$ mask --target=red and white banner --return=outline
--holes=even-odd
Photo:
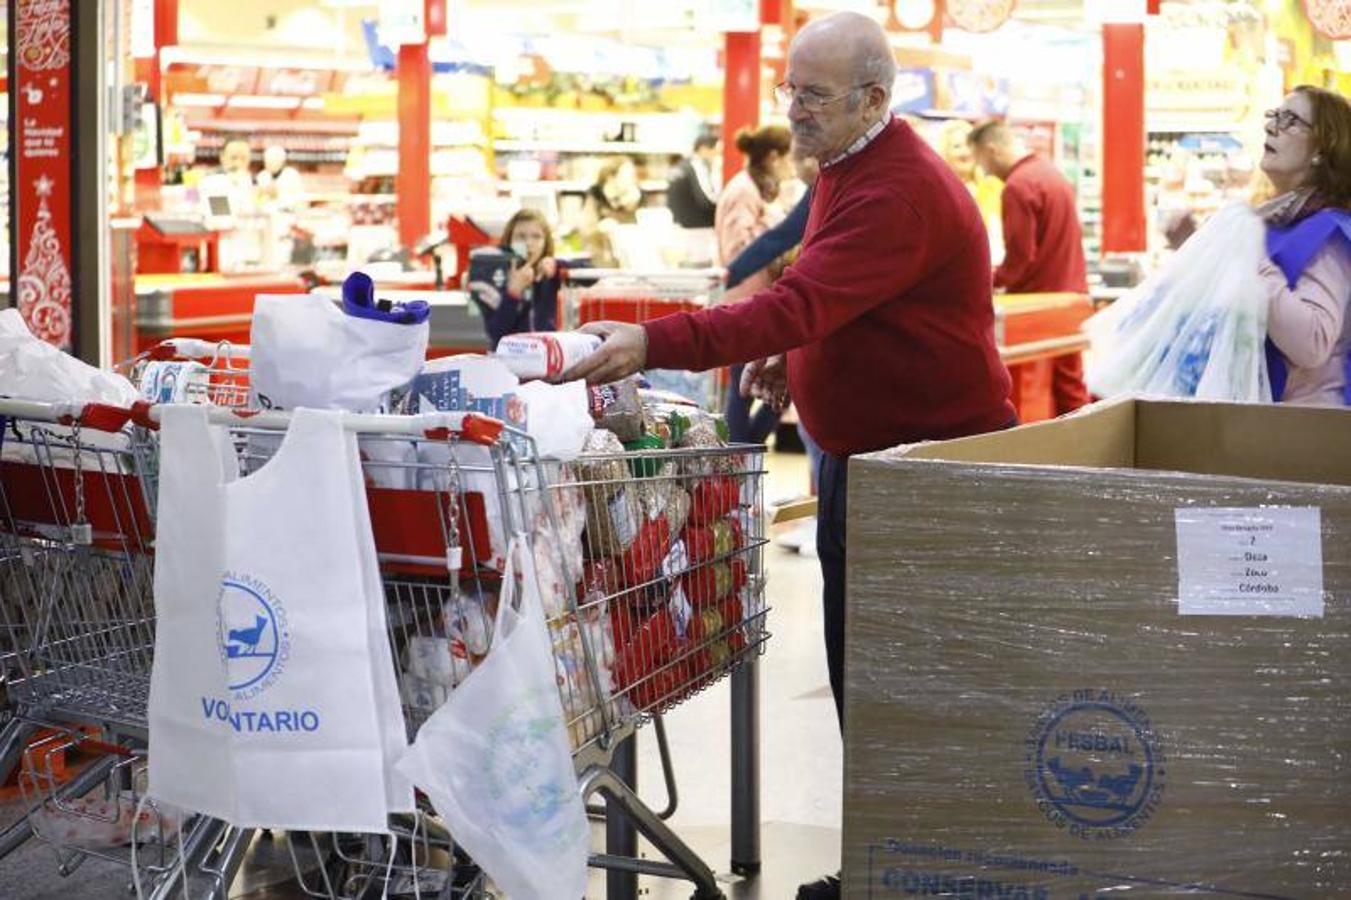
[[[63,349],[72,348],[72,166],[71,151],[72,103],[71,8],[69,0],[16,0],[13,16],[13,63],[15,180],[12,189],[14,200],[11,241],[15,248],[14,295],[20,312],[35,335]]]

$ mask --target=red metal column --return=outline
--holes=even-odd
[[[395,185],[399,241],[405,247],[411,247],[431,231],[430,211],[431,181],[430,163],[431,147],[432,68],[428,53],[428,46],[425,40],[421,44],[404,45],[399,48],[397,63],[398,93],[398,168]],[[428,33],[444,32],[445,14],[443,5],[433,0],[427,6]]]
[[[744,127],[754,128],[759,124],[760,98],[761,36],[758,30],[754,32],[730,32],[725,35],[725,78],[723,102],[723,179],[724,183],[740,170],[742,159],[735,146],[736,132]]]
[[[153,57],[135,60],[135,79],[148,85],[149,99],[159,104],[162,117],[168,105],[163,89],[161,52],[164,47],[177,45],[178,41],[178,0],[155,0],[153,10],[155,51]],[[134,175],[136,190],[136,208],[141,210],[158,208],[163,175],[163,167],[149,169],[137,169]]]
[[[1101,248],[1103,253],[1144,251],[1146,246],[1145,190],[1144,185],[1145,148],[1144,25],[1136,23],[1125,24],[1103,23],[1102,213],[1103,221]]]

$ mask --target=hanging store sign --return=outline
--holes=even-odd
[[[1157,72],[1147,76],[1147,107],[1152,112],[1181,111],[1211,111],[1232,113],[1243,110],[1249,103],[1246,84],[1241,74],[1221,71],[1188,69]]]
[[[996,30],[1009,20],[1016,5],[1016,0],[947,0],[946,13],[956,27],[969,32],[982,33]]]
[[[71,150],[73,63],[71,51],[72,12],[70,0],[19,0],[11,5],[10,106],[14,145],[11,234],[11,272],[15,273],[12,298],[31,331],[42,340],[68,351],[73,345],[72,300],[72,223],[73,195]]]

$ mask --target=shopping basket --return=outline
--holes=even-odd
[[[539,458],[528,436],[476,416],[347,416],[346,425],[358,433],[388,609],[389,635],[410,736],[488,651],[505,536],[524,532],[541,571],[560,691],[583,795],[602,794],[675,863],[658,873],[695,880],[701,897],[719,895],[712,872],[611,768],[612,757],[640,725],[731,673],[761,650],[767,638],[763,601],[763,459],[759,448],[659,451],[583,458],[568,465]],[[5,578],[23,584],[29,601],[3,620],[19,674],[14,683],[22,712],[7,737],[18,755],[37,729],[57,725],[52,743],[104,752],[100,767],[65,785],[28,754],[23,768],[41,807],[78,818],[95,816],[86,798],[97,787],[119,801],[96,812],[116,819],[138,794],[153,634],[150,567],[157,475],[153,406],[123,412],[99,407],[37,410],[0,401],[0,412],[17,424],[26,412],[45,425],[13,426],[26,446],[64,441],[65,456],[12,451],[0,474],[0,537]],[[300,883],[314,897],[355,897],[373,885],[442,890],[467,898],[483,885],[433,817],[419,816],[390,823],[398,841],[367,835],[295,836],[288,844]],[[137,869],[161,891],[183,878],[210,897],[227,890],[253,833],[151,804]],[[285,413],[228,408],[246,397],[248,349],[235,347],[225,368],[234,390],[216,392],[212,420],[229,428],[245,474],[266,462],[289,418]],[[586,522],[597,503],[640,513],[644,527],[612,548]],[[0,855],[28,833],[54,843],[69,862],[95,855],[33,815],[0,841]],[[35,466],[53,488],[35,496],[12,466]],[[86,439],[95,418],[114,434],[113,447],[88,448]],[[656,864],[597,854],[594,863],[633,872]],[[175,359],[201,351],[222,358],[217,346],[175,344]],[[36,565],[50,556],[64,567],[60,580]],[[124,845],[104,857],[131,861]]]
[[[151,562],[153,527],[142,478],[145,449],[126,428],[131,412],[104,407],[0,400],[0,634],[5,642],[3,674],[14,713],[0,734],[0,774],[14,777],[31,811],[0,833],[0,857],[35,835],[55,848],[61,873],[68,874],[91,856],[129,865],[133,846],[140,852],[137,873],[151,884],[164,882],[188,846],[198,847],[220,824],[156,806],[144,798],[144,726],[154,634]],[[226,873],[211,874],[199,873],[223,892]]]
[[[542,578],[560,695],[584,795],[601,793],[676,864],[661,873],[692,879],[705,897],[719,893],[711,871],[663,823],[675,809],[674,780],[660,715],[751,661],[765,646],[763,447],[698,448],[584,456],[566,465],[540,458],[526,434],[504,428],[487,451],[468,440],[449,452],[424,439],[410,442],[406,436],[362,432],[360,440],[374,535],[387,597],[390,635],[411,736],[487,652],[506,535],[524,530]],[[659,817],[611,767],[616,753],[640,726],[654,719],[671,804]],[[244,473],[265,462],[270,413],[232,423]],[[609,547],[594,513],[601,508],[627,511],[640,525],[626,544]],[[160,353],[222,357],[216,346],[176,342]],[[692,273],[671,291],[710,286],[709,273]],[[446,658],[439,646],[450,642],[450,672],[435,673],[425,660]],[[249,347],[233,347],[232,359],[248,359]],[[609,856],[596,856],[597,864],[630,865]]]
[[[131,409],[0,400],[0,421],[6,438],[0,452],[0,631],[6,640],[6,679],[15,714],[0,737],[0,760],[13,770],[32,811],[0,835],[0,857],[33,836],[55,847],[64,874],[90,856],[124,864],[158,896],[190,883],[192,896],[224,897],[255,833],[179,810],[164,809],[145,796],[146,717],[154,639],[152,567],[157,408],[147,405]],[[474,897],[482,891],[482,879],[470,865],[456,866],[457,853],[448,836],[422,815],[392,820],[392,837],[355,835],[309,836],[319,868],[295,866],[305,892],[327,898],[358,897],[372,885],[415,888],[433,896]],[[345,424],[364,440],[435,444],[452,461],[461,442],[482,450],[495,476],[506,466],[497,423],[472,417],[441,415],[417,417],[348,417]],[[213,422],[235,428],[235,444],[247,464],[260,465],[281,430],[289,418],[285,413],[254,413],[221,407],[212,411]],[[417,591],[403,592],[391,581],[390,639],[405,650],[413,635],[437,633],[429,611],[436,586],[419,577]],[[441,517],[441,580],[447,580],[447,560],[458,553],[455,519]],[[459,506],[447,490],[462,477],[457,470],[440,490],[429,490],[442,511]],[[76,755],[95,758],[77,773],[65,763]],[[510,479],[511,484],[542,484],[538,474]],[[405,697],[411,697],[403,668],[398,673]],[[436,468],[443,475],[458,468],[449,462]]]

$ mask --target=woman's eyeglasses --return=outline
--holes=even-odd
[[[1298,125],[1312,130],[1313,124],[1291,110],[1282,108],[1267,110],[1264,115],[1267,123],[1274,126],[1277,131],[1287,131]]]

